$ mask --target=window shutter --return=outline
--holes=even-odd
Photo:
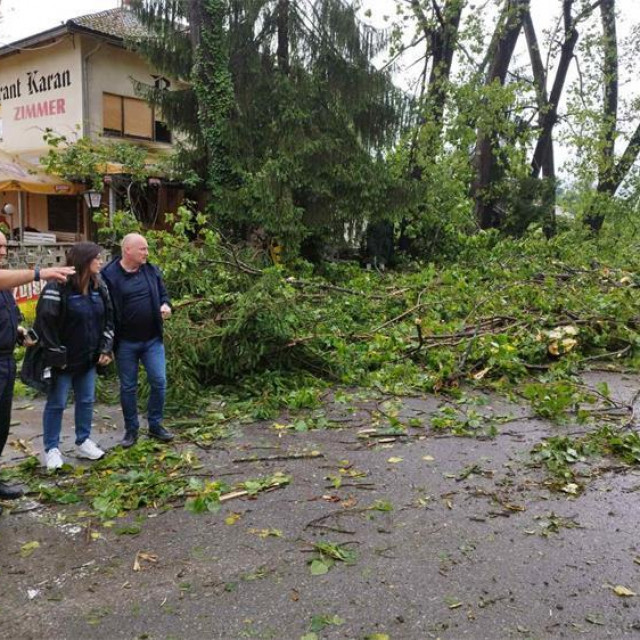
[[[103,96],[103,130],[113,131],[122,133],[122,97],[105,93]]]
[[[152,111],[150,107],[145,101],[131,98],[123,98],[124,106],[124,135],[129,136],[148,139],[153,139],[153,124]]]

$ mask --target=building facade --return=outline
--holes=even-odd
[[[55,28],[0,48],[0,150],[36,167],[48,148],[42,136],[49,130],[72,142],[84,136],[128,141],[147,149],[149,158],[171,152],[174,139],[162,117],[145,101],[135,95],[134,80],[169,91],[176,86],[173,81],[157,75],[142,58],[126,47],[126,37],[136,34],[141,28],[129,10],[120,8],[80,17]],[[17,188],[0,192],[0,210],[20,210],[19,223],[22,229],[48,233],[61,243],[93,236],[90,212],[81,196],[67,193],[35,194]],[[165,211],[175,211],[183,195],[179,188],[166,186],[159,180],[154,180],[152,204],[157,210],[155,219],[159,219]],[[121,207],[115,186],[118,168],[106,169],[103,205],[111,211]],[[19,221],[5,217],[5,222],[15,229]]]

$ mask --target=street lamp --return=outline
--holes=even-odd
[[[15,213],[15,208],[11,203],[7,203],[2,207],[1,211],[3,215],[9,216],[13,216]]]

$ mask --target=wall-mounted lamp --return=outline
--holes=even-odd
[[[99,209],[101,204],[102,198],[102,192],[95,190],[89,190],[83,193],[84,200],[87,207],[90,211],[93,211]]]

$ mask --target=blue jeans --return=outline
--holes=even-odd
[[[147,341],[135,341],[121,340],[118,344],[115,356],[120,382],[120,397],[126,432],[138,433],[139,427],[137,397],[138,371],[140,361],[146,370],[150,388],[150,392],[147,410],[147,417],[150,432],[158,429],[161,425],[166,394],[166,370],[164,345],[160,337]]]
[[[96,369],[93,367],[86,372],[74,374],[73,373],[57,372],[53,384],[47,396],[47,400],[43,415],[44,447],[46,452],[53,448],[59,448],[60,435],[62,426],[62,418],[67,402],[70,388],[73,387],[75,398],[75,423],[76,445],[80,445],[90,436],[95,396]]]

